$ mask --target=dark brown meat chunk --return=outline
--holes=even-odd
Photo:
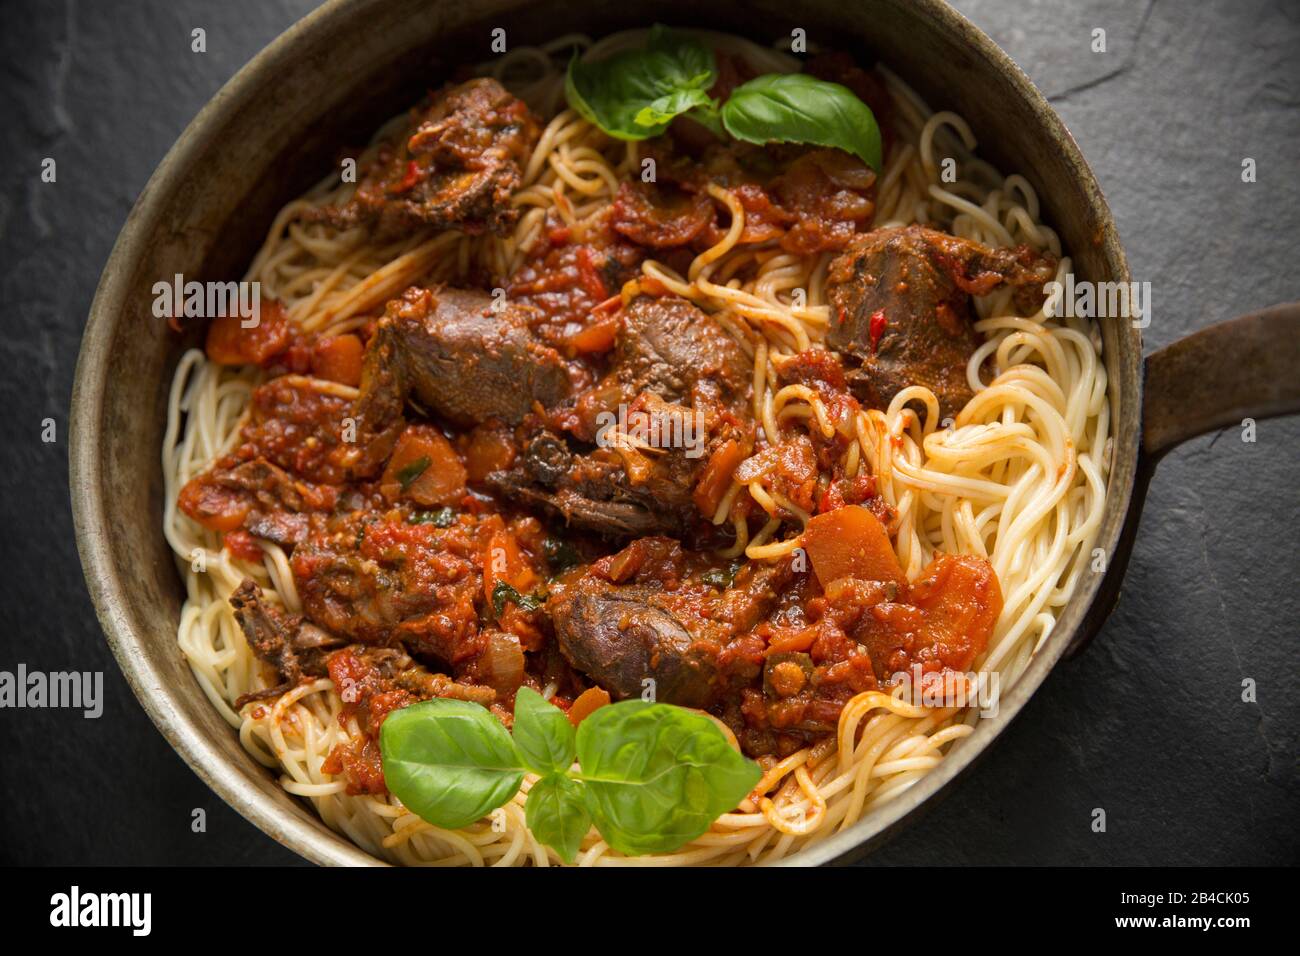
[[[408,397],[456,425],[467,426],[494,419],[516,425],[538,405],[547,408],[556,405],[570,393],[569,373],[559,353],[538,341],[528,326],[536,311],[530,307],[508,302],[496,311],[491,297],[481,292],[455,289],[427,290],[413,287],[390,303],[367,348],[360,395],[356,405],[358,473],[370,474],[386,459],[404,424],[403,410]]]
[[[250,700],[276,697],[305,678],[316,678],[336,674],[339,653],[366,661],[367,673],[379,679],[367,689],[371,693],[400,690],[420,700],[436,697],[449,697],[489,704],[495,699],[495,691],[490,687],[463,685],[440,673],[431,672],[415,661],[399,647],[352,645],[343,650],[346,641],[317,626],[301,615],[290,614],[263,601],[261,590],[251,579],[245,579],[229,599],[248,644],[258,658],[275,669],[281,680],[278,686],[250,694],[237,701],[237,707]]]
[[[326,652],[343,646],[344,642],[299,616],[263,603],[261,590],[252,579],[245,579],[228,599],[250,648],[257,657],[274,668],[281,681],[277,686],[242,697],[236,701],[236,708],[251,700],[278,696],[307,677],[320,677],[326,674]]]
[[[753,367],[735,340],[711,318],[686,300],[674,297],[656,298],[642,296],[627,306],[616,342],[615,363],[612,376],[628,397],[647,390],[667,402],[696,404],[698,400],[733,409],[748,402]]]
[[[494,492],[578,528],[594,531],[611,538],[630,537],[658,533],[682,534],[694,518],[689,482],[673,476],[670,468],[659,467],[640,483],[631,482],[618,456],[604,452],[574,451],[564,438],[550,431],[541,431],[530,438],[512,470],[490,474],[486,482]]]
[[[686,627],[672,612],[653,603],[654,591],[650,587],[613,585],[595,578],[584,578],[547,606],[559,645],[567,660],[618,699],[641,696],[645,680],[653,680],[657,701],[693,707],[706,707],[713,695],[716,673],[715,652],[698,646]]]
[[[827,344],[851,358],[847,379],[854,393],[869,406],[883,409],[900,390],[912,385],[924,385],[937,395],[943,417],[955,415],[972,395],[965,367],[981,341],[971,324],[971,296],[987,294],[1007,282],[1041,301],[1041,286],[1051,279],[1055,263],[1027,248],[995,249],[914,224],[903,228],[876,231],[857,238],[831,265],[828,293],[833,313]]]
[[[454,669],[466,664],[485,648],[476,602],[482,595],[482,555],[490,528],[457,524],[447,528],[405,522],[399,511],[378,517],[364,512],[332,521],[328,527],[314,532],[294,550],[290,563],[305,613],[321,626],[354,642],[386,646],[401,642],[422,658],[431,657]],[[501,527],[499,517],[492,527]]]
[[[229,599],[238,622],[252,651],[261,660],[274,668],[281,681],[277,686],[249,694],[236,701],[236,708],[249,701],[276,697],[306,678],[334,677],[339,685],[347,683],[340,675],[345,674],[367,694],[398,691],[420,700],[436,697],[448,697],[491,704],[497,694],[491,687],[471,686],[456,682],[444,674],[431,672],[415,661],[399,647],[351,645],[345,648],[346,641],[315,625],[305,618],[264,603],[261,590],[252,579],[245,579]],[[342,656],[363,661],[365,666],[350,674],[340,670]],[[345,702],[355,704],[361,696],[340,685]]]
[[[744,209],[744,227],[738,241],[741,245],[776,242],[786,251],[800,255],[842,249],[862,229],[867,228],[874,212],[875,173],[860,160],[844,151],[789,144],[756,145],[715,140],[701,150],[686,149],[676,133],[648,141],[641,150],[657,164],[656,183],[624,183],[612,205],[612,226],[618,233],[642,246],[661,250],[683,246],[700,251],[719,242],[728,230],[725,206],[712,198],[707,189],[715,184],[727,188]]]
[[[422,227],[459,230],[472,235],[486,231],[507,235],[518,220],[519,212],[510,201],[522,178],[522,171],[541,131],[538,123],[526,106],[494,80],[483,77],[441,91],[423,111],[417,109],[396,143],[385,143],[362,179],[352,199],[341,208],[321,210],[320,217],[343,229],[362,223],[374,223],[382,234],[396,234]]]
[[[489,475],[488,485],[502,496],[536,507],[573,525],[611,537],[664,533],[681,536],[702,517],[693,497],[697,481],[718,449],[730,442],[746,449],[752,447],[754,427],[749,412],[751,389],[750,363],[737,343],[713,319],[683,299],[641,297],[623,311],[609,375],[579,397],[563,424],[573,437],[572,443],[552,430],[539,430],[526,441],[523,453],[509,471]]]
[[[654,679],[656,700],[707,709],[718,701],[733,677],[745,683],[757,676],[757,668],[745,672],[720,658],[723,648],[734,638],[747,634],[772,611],[794,575],[789,562],[747,564],[720,568],[710,554],[686,551],[672,538],[641,537],[619,552],[596,561],[578,578],[557,584],[547,607],[561,651],[570,664],[618,698],[640,696],[646,679]]]

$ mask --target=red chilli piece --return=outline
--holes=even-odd
[[[419,180],[419,168],[416,160],[409,160],[406,169],[404,176],[393,192],[400,193],[404,193],[414,187]]]
[[[873,355],[877,352],[878,343],[884,332],[887,326],[887,320],[883,310],[877,310],[872,315],[870,319],[869,329],[871,348]]]

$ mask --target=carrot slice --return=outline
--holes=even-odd
[[[568,719],[575,726],[596,710],[610,703],[611,698],[607,691],[599,687],[592,687],[582,692],[575,700],[568,712]]]
[[[538,581],[538,576],[520,549],[514,536],[510,531],[502,529],[493,533],[483,558],[484,594],[490,601],[498,582],[505,582],[521,594],[527,594]]]
[[[710,457],[693,492],[693,500],[700,513],[706,517],[711,518],[731,485],[733,475],[737,467],[745,457],[744,451],[736,440],[728,439]]]
[[[906,579],[885,529],[878,519],[865,507],[849,505],[832,511],[814,516],[808,523],[803,536],[803,545],[819,581],[824,588],[837,579],[848,577],[870,581],[891,581],[905,587]]]
[[[364,353],[364,347],[359,337],[350,333],[325,338],[316,343],[311,358],[311,369],[314,376],[354,387],[359,386],[361,378]]]
[[[451,443],[438,430],[426,425],[410,425],[403,431],[391,456],[381,480],[380,490],[389,501],[404,497],[426,506],[457,505],[465,495],[466,469]]]
[[[215,317],[209,326],[204,349],[209,359],[219,364],[235,366],[248,364],[261,365],[285,350],[290,345],[291,331],[284,309],[276,300],[262,299],[259,304],[258,325],[248,328],[243,327],[244,319],[237,315]]]

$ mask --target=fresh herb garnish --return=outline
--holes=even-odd
[[[548,537],[543,540],[542,549],[543,555],[552,574],[557,574],[576,566],[581,563],[581,558],[574,546],[565,540],[554,537]]]
[[[398,470],[395,476],[403,492],[407,491],[412,483],[423,474],[432,463],[427,456],[421,456]]]
[[[432,524],[439,528],[447,528],[454,524],[456,519],[456,512],[450,507],[442,507],[442,508],[430,511],[417,511],[412,513],[407,522],[411,524]]]
[[[594,63],[583,63],[575,53],[566,75],[566,96],[570,105],[585,118],[616,139],[639,140],[662,133],[675,117],[696,107],[712,107],[707,91],[717,79],[713,52],[694,38],[657,24],[651,29],[646,47],[624,51]]]
[[[881,134],[870,108],[849,89],[839,84],[820,80],[806,74],[767,74],[737,87],[721,108],[721,119],[726,130],[736,139],[760,145],[770,142],[793,142],[840,149],[856,156],[876,171],[882,168]]]
[[[773,142],[799,143],[840,149],[855,155],[879,173],[882,161],[881,134],[871,109],[846,87],[804,74],[765,74],[739,86],[721,104],[707,94],[718,76],[714,56],[709,48],[691,35],[654,25],[644,48],[623,51],[592,64],[573,57],[566,76],[566,96],[572,108],[612,137],[637,141],[661,134],[677,116],[687,115],[722,136],[724,131],[739,140],[760,145]]]
[[[525,818],[528,828],[541,843],[553,847],[565,863],[572,863],[591,826],[592,818],[586,802],[586,791],[581,783],[562,774],[554,773],[542,777],[531,788],[525,804]]]
[[[719,815],[733,810],[761,778],[761,769],[734,749],[710,718],[694,711],[670,705],[631,700],[599,708],[580,723],[577,734],[577,752],[590,807],[600,833],[612,847],[628,855],[671,851],[702,834]]]
[[[761,769],[734,749],[711,719],[696,712],[666,704],[626,701],[599,708],[574,729],[562,712],[528,687],[516,692],[513,738],[488,710],[477,704],[437,698],[392,712],[383,722],[380,739],[386,785],[408,808],[435,826],[452,829],[469,825],[514,798],[528,770],[540,775],[526,796],[525,815],[530,831],[564,860],[572,863],[592,822],[610,847],[629,855],[672,851],[703,833],[718,816],[735,808],[761,777]]]
[[[530,770],[542,776],[554,772],[567,772],[576,758],[575,738],[572,725],[565,714],[529,688],[522,688],[516,693],[515,710],[514,741],[524,763]]]
[[[467,826],[508,801],[519,789],[525,773],[512,738],[501,723],[479,704],[451,699],[433,699],[389,714],[381,727],[381,751],[386,785],[411,811],[438,826],[451,829]]]
[[[726,566],[710,568],[701,574],[700,578],[702,582],[721,589],[729,588],[733,584],[736,575],[745,562],[733,561]]]
[[[529,611],[536,610],[542,606],[542,600],[537,597],[522,594],[514,587],[505,581],[498,581],[493,588],[491,597],[493,609],[496,617],[500,618],[507,602],[516,603],[522,610]]]

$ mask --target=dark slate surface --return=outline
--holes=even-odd
[[[5,3],[0,38],[0,115],[5,161],[0,167],[0,396],[4,494],[0,496],[0,669],[102,669],[106,701],[103,717],[89,721],[65,711],[0,711],[0,861],[23,863],[293,864],[299,860],[248,824],[206,789],[154,730],[116,670],[92,613],[73,546],[66,480],[67,409],[80,334],[97,278],[118,230],[149,173],[196,111],[245,61],[312,6],[309,0],[221,3],[168,0]],[[1060,667],[994,751],[939,807],[871,859],[875,863],[1293,864],[1300,856],[1296,672],[1300,420],[1261,422],[1256,444],[1244,444],[1235,428],[1191,442],[1164,461],[1154,481],[1121,606],[1087,654]],[[1152,282],[1156,299],[1148,349],[1243,311],[1300,296],[1292,245],[1300,227],[1300,75],[1300,8],[1288,1],[1187,3],[963,0],[957,6],[1009,52],[1057,105],[1103,183],[1125,240],[1135,278]],[[190,53],[189,32],[196,25],[207,29],[208,53]],[[190,812],[202,806],[210,817],[206,835],[190,833]],[[1094,807],[1107,809],[1109,832],[1094,835],[1089,826]],[[57,184],[40,182],[40,161],[58,160]],[[1258,704],[1240,702],[1242,679],[1258,682]],[[1241,182],[1242,157],[1257,160],[1258,183]],[[1106,29],[1108,53],[1088,49],[1096,27]],[[57,443],[39,440],[47,416],[57,422]]]

